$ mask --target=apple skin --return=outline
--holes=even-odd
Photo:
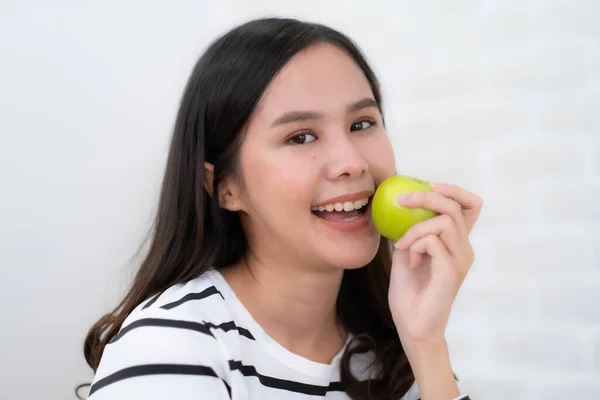
[[[387,178],[380,184],[375,193],[372,200],[372,219],[376,228],[382,236],[394,242],[398,241],[411,227],[420,222],[439,215],[439,214],[433,211],[422,208],[408,208],[404,207],[398,203],[397,197],[403,194],[420,191],[433,191],[430,182],[406,175],[395,174]]]

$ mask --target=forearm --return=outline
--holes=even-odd
[[[450,363],[448,348],[446,341],[432,342],[415,342],[408,340],[403,340],[402,343],[414,373],[422,400],[452,400],[458,397],[460,394]]]

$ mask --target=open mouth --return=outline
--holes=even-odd
[[[355,221],[365,214],[371,202],[371,198],[370,197],[351,202],[351,201],[334,203],[312,208],[311,210],[313,214],[320,218],[330,221],[341,222],[350,222]]]

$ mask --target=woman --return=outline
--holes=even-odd
[[[96,374],[88,396],[91,400],[118,399],[382,399],[429,400],[461,398],[450,364],[444,332],[452,304],[474,257],[467,237],[482,207],[480,198],[453,185],[435,185],[435,192],[423,192],[398,200],[407,207],[426,207],[441,215],[416,225],[394,246],[378,234],[370,219],[370,200],[379,182],[395,173],[394,153],[383,123],[381,95],[376,78],[356,46],[344,35],[324,26],[287,19],[261,19],[239,26],[215,41],[198,61],[185,88],[174,130],[154,230],[148,253],[128,293],[114,311],[100,319],[88,333],[84,348],[86,359]]]

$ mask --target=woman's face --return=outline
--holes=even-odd
[[[249,123],[245,138],[241,146],[239,164],[243,182],[240,198],[242,221],[248,238],[251,251],[258,257],[266,254],[317,267],[355,268],[364,266],[373,259],[378,249],[380,237],[371,220],[370,199],[380,181],[395,173],[394,153],[368,82],[359,66],[345,53],[333,45],[323,44],[306,50],[295,57],[281,70],[268,87]]]

